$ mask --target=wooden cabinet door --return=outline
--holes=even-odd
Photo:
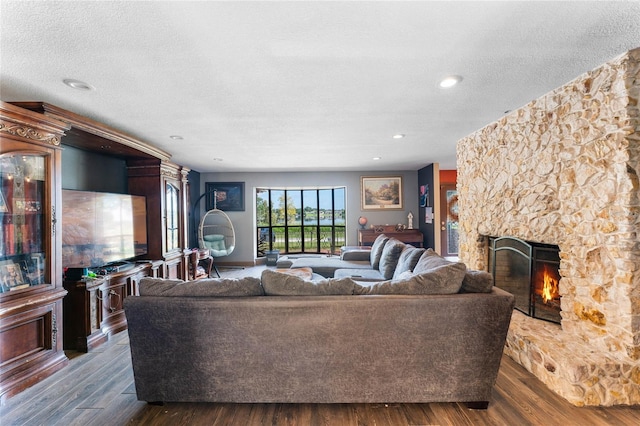
[[[59,145],[63,131],[69,128],[66,124],[0,101],[0,403],[6,398],[34,384],[65,366],[68,360],[63,351],[62,300],[66,293],[62,285],[61,250],[61,223],[59,215],[61,206],[61,151]]]

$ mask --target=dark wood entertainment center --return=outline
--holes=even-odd
[[[124,299],[130,296],[139,295],[138,284],[143,277],[153,275],[153,269],[157,270],[158,262],[144,262],[127,265],[121,270],[97,277],[78,280],[64,280],[64,287],[68,292],[63,304],[64,348],[87,352],[108,340],[110,334],[117,333],[126,329],[127,324],[123,308]]]
[[[188,169],[171,162],[169,154],[151,145],[103,124],[44,102],[0,102],[0,160],[10,165],[0,170],[0,188],[6,193],[0,198],[1,236],[0,267],[2,288],[0,295],[0,401],[38,382],[66,365],[68,361],[62,348],[90,350],[107,339],[109,335],[126,329],[126,319],[122,310],[122,302],[128,296],[137,294],[139,280],[146,275],[185,279],[189,277],[190,259],[185,255],[188,209]],[[145,196],[147,205],[147,262],[134,264],[131,268],[84,281],[76,279],[63,282],[61,208],[63,145],[126,161],[128,194]],[[18,279],[8,274],[23,270]]]

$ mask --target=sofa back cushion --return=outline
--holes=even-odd
[[[446,259],[438,254],[431,248],[427,248],[417,263],[413,271],[416,275],[430,270],[436,267],[449,264],[456,263]]]
[[[454,294],[459,292],[464,275],[466,271],[466,266],[462,263],[453,263],[435,267],[428,271],[417,274],[411,274],[407,272],[401,274],[401,278],[397,280],[391,280],[368,284],[363,282],[358,282],[355,292],[357,294],[392,294],[415,295]]]
[[[371,265],[373,269],[379,269],[379,264],[383,249],[384,249],[385,245],[389,238],[385,234],[381,234],[374,240],[371,251],[370,258]]]
[[[298,296],[321,295],[350,295],[354,294],[355,282],[349,278],[334,278],[324,279],[316,281],[306,280],[298,276],[266,269],[262,273],[261,277],[265,295],[270,296]]]
[[[462,283],[462,286],[460,290],[461,293],[489,293],[492,291],[493,283],[493,277],[491,273],[485,271],[475,270],[468,270],[466,273]]]
[[[412,272],[415,266],[425,250],[424,248],[417,248],[411,245],[407,245],[400,255],[399,259],[392,278],[395,280],[400,278],[401,274],[408,272]]]
[[[238,279],[229,279],[225,278],[211,279],[206,279],[185,282],[181,280],[175,280],[146,277],[140,280],[139,287],[140,296],[187,297],[235,297],[262,296],[264,293],[259,278],[253,277],[246,277]]]
[[[378,270],[386,281],[393,277],[398,261],[402,253],[406,246],[406,244],[394,238],[390,238],[386,242],[381,255]]]
[[[456,293],[460,290],[466,271],[466,265],[461,262],[455,262],[447,260],[435,252],[432,248],[428,248],[421,256],[413,270],[413,275],[417,276],[430,273],[437,273],[438,280],[447,276],[446,284],[443,280],[441,284],[446,286],[448,290],[457,288]]]
[[[380,282],[373,284],[359,283],[355,290],[357,294],[420,294],[424,295],[435,294],[454,294],[460,291],[466,272],[466,264],[459,262],[452,262],[445,259],[431,249],[426,249],[419,259],[412,273],[406,272],[400,273],[398,279]]]

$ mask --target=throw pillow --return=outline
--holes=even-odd
[[[415,273],[411,275],[406,279],[392,280],[380,282],[369,286],[358,285],[356,289],[356,294],[391,294],[416,295],[454,294],[459,292],[464,275],[466,271],[466,266],[462,263],[457,263],[451,262],[447,265],[437,266],[429,271],[416,275]]]
[[[353,295],[356,283],[349,278],[333,278],[316,281],[305,280],[297,276],[277,272],[266,268],[262,273],[262,285],[267,296],[298,296],[321,295]]]
[[[214,279],[204,279],[197,281],[186,282],[179,280],[167,280],[148,278],[141,279],[139,284],[140,296],[187,297],[231,297],[262,296],[264,293],[260,283],[260,279],[255,277],[246,277],[238,279],[226,279],[222,278]]]
[[[384,234],[380,234],[374,241],[372,245],[371,251],[370,258],[371,265],[373,269],[378,270],[379,266],[380,258],[385,245],[389,238]]]
[[[491,273],[485,271],[475,270],[468,270],[464,277],[460,291],[462,293],[489,293],[492,291],[493,283],[493,277]]]
[[[419,259],[413,271],[413,275],[420,275],[434,271],[436,268],[445,267],[440,273],[444,273],[449,270],[452,274],[450,278],[452,288],[457,286],[459,290],[462,285],[462,281],[466,272],[466,265],[461,262],[454,262],[446,259],[439,255],[433,249],[428,248]],[[459,271],[463,271],[462,275],[457,274]]]
[[[413,271],[415,275],[426,272],[435,267],[452,263],[456,263],[451,261],[444,258],[435,252],[432,248],[428,248],[422,255],[418,261]]]
[[[205,242],[207,247],[212,250],[226,250],[225,243],[225,239],[224,235],[216,234],[207,235],[203,236]]]
[[[399,259],[392,279],[399,279],[402,274],[413,271],[415,266],[425,250],[424,248],[417,248],[411,245],[407,245],[405,249],[402,252]]]
[[[386,281],[393,277],[398,261],[402,252],[406,246],[406,244],[394,238],[390,238],[386,243],[380,257],[379,266],[378,270]]]

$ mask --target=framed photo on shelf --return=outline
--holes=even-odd
[[[402,177],[398,176],[385,176],[381,177],[361,177],[361,210],[403,210],[403,200]]]
[[[0,262],[0,285],[3,291],[20,288],[26,287],[30,284],[24,281],[24,279],[20,265],[10,260]]]
[[[245,211],[244,196],[244,182],[205,182],[206,204],[206,209],[209,210],[216,208],[223,211]]]

